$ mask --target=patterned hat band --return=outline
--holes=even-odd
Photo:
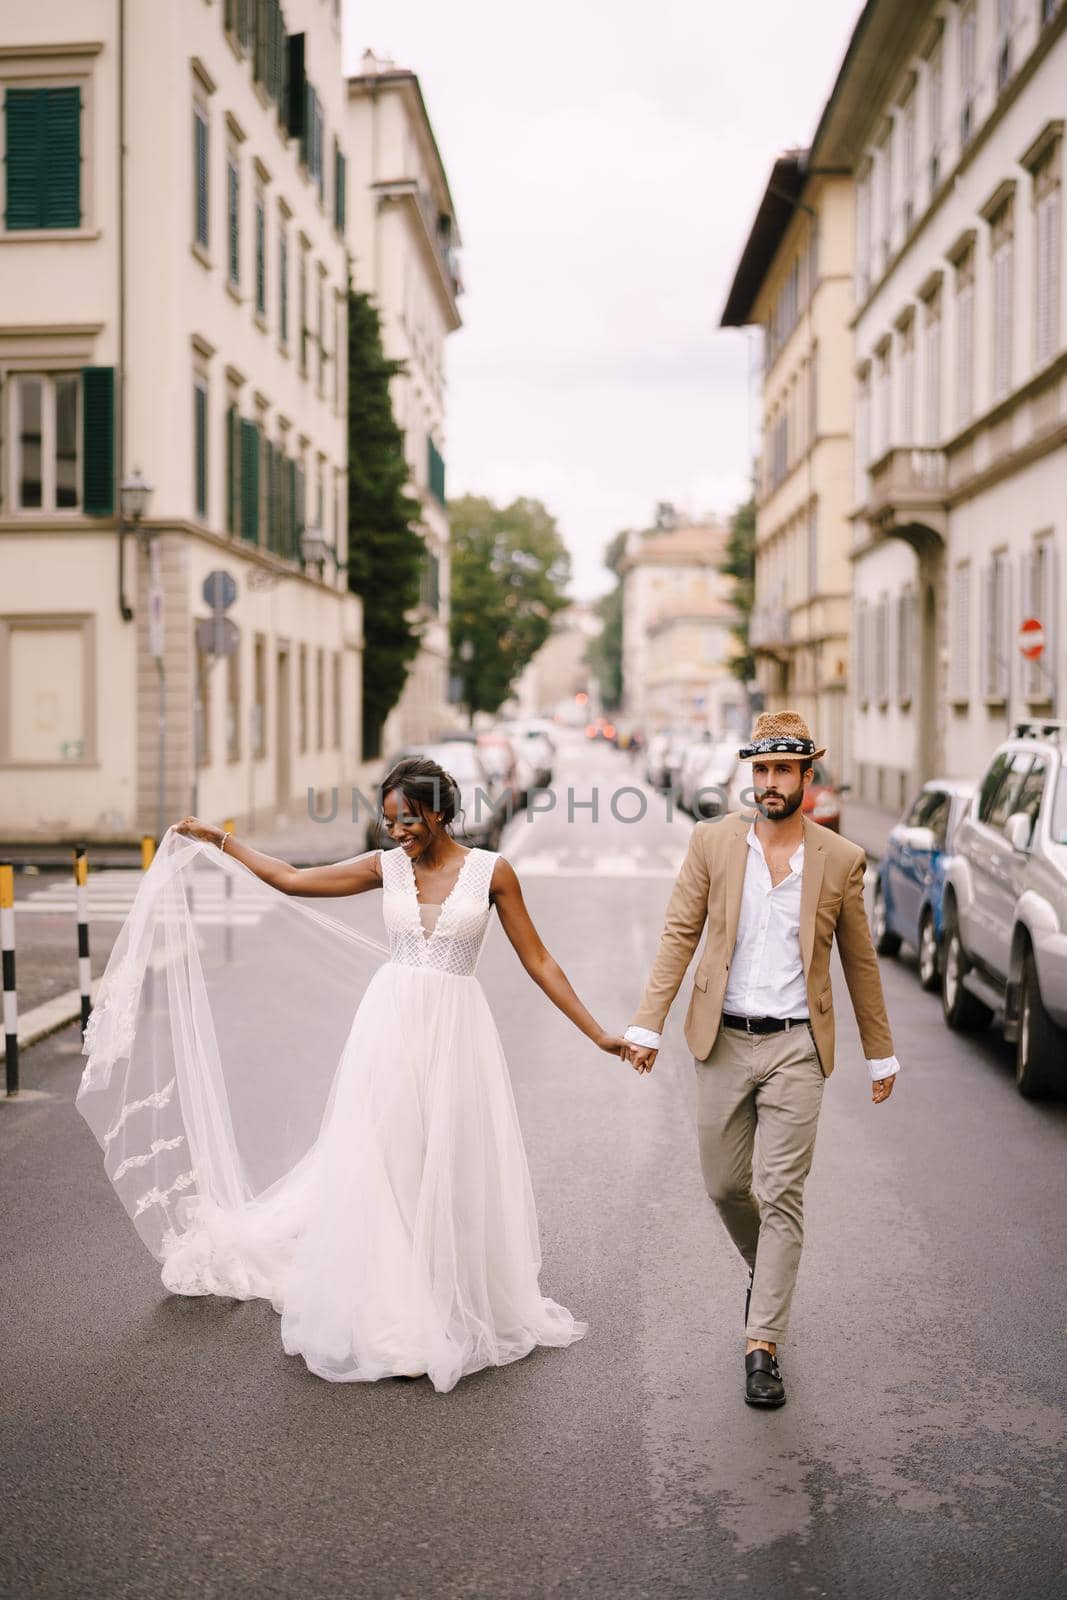
[[[791,737],[764,738],[763,740],[744,746],[739,753],[742,759],[749,759],[758,754],[781,753],[793,756],[806,757],[814,756],[816,747],[814,740]]]

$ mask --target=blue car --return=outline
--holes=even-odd
[[[895,956],[903,943],[917,950],[920,983],[928,992],[938,988],[940,979],[940,950],[942,930],[942,904],[945,870],[957,824],[969,808],[975,787],[973,782],[937,779],[926,783],[900,821],[890,832],[875,883],[871,919],[874,944],[880,955]]]

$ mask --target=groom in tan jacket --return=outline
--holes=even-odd
[[[836,940],[872,1081],[873,1102],[888,1100],[898,1070],[863,899],[864,850],[804,818],[801,808],[815,760],[824,755],[796,711],[761,715],[739,759],[751,761],[756,817],[733,815],[696,825],[668,905],[660,944],[638,1011],[626,1033],[633,1065],[651,1071],[665,1020],[707,921],[708,933],[698,962],[683,1031],[695,1059],[699,1148],[705,1186],[750,1272],[746,1305],[746,1402],[775,1407],[786,1401],[776,1349],[785,1334],[803,1240],[802,1190],[812,1159],[824,1082],[833,1070],[835,1034],[830,971],[831,944]],[[753,1158],[757,1128],[759,1133],[757,1196],[753,1191]]]

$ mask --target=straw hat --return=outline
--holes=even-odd
[[[749,744],[742,747],[738,753],[738,760],[749,760],[770,755],[784,755],[789,758],[809,762],[826,755],[825,747],[817,749],[807,723],[795,710],[785,710],[779,712],[761,713],[757,718]]]

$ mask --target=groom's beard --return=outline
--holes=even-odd
[[[804,791],[802,786],[797,792],[790,796],[780,797],[784,803],[768,809],[765,803],[766,791],[757,792],[755,798],[755,804],[765,819],[773,821],[782,821],[793,815],[803,804]]]

